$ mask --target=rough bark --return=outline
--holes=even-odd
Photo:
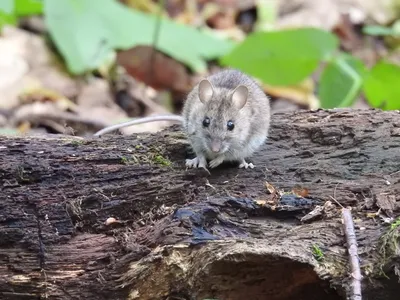
[[[235,166],[224,165],[208,173],[202,170],[185,170],[184,160],[188,153],[187,141],[177,125],[157,134],[125,137],[115,135],[102,138],[46,137],[0,137],[0,299],[269,299],[344,299],[350,280],[347,251],[342,226],[339,204],[351,207],[356,229],[363,279],[363,299],[399,299],[399,227],[388,225],[389,220],[400,215],[400,111],[384,112],[377,110],[318,110],[274,115],[269,141],[251,160],[257,167],[252,170],[239,169]],[[319,218],[299,220],[318,206],[325,205]]]

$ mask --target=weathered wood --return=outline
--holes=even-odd
[[[380,216],[395,218],[400,215],[400,111],[384,112],[377,110],[343,110],[304,112],[274,115],[269,142],[252,160],[257,169],[245,170],[225,165],[211,171],[211,175],[202,170],[185,170],[184,161],[187,151],[187,141],[177,125],[158,134],[126,137],[118,136],[82,140],[72,137],[35,138],[31,137],[0,137],[0,299],[221,299],[344,299],[349,273],[347,252],[337,200],[342,206],[351,206],[355,223],[363,277],[363,299],[397,299],[400,289],[395,270],[400,268],[398,228],[391,229]],[[322,205],[330,200],[322,217],[303,223],[299,219],[318,205]],[[289,192],[294,188],[303,189],[304,199],[285,193],[281,198],[275,193],[269,194],[266,181],[277,189]],[[317,262],[318,248],[323,259]]]

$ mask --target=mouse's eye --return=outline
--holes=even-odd
[[[229,120],[227,123],[227,128],[230,132],[231,131],[234,129],[234,125],[233,121]]]
[[[205,117],[202,123],[204,127],[208,127],[210,124],[210,119],[207,117]]]

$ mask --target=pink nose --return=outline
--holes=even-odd
[[[221,147],[221,142],[219,141],[212,141],[211,144],[211,150],[216,153],[220,151]]]

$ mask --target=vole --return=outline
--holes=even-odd
[[[158,121],[176,121],[181,122],[196,156],[195,158],[186,160],[186,166],[190,168],[214,168],[226,161],[235,161],[239,163],[239,168],[254,168],[253,163],[247,163],[245,159],[249,157],[264,144],[267,138],[270,125],[270,108],[269,99],[260,87],[252,78],[237,70],[228,69],[209,76],[198,83],[188,95],[183,107],[182,116],[174,115],[157,116],[143,118],[107,127],[94,134],[98,136],[120,128],[142,123]]]

